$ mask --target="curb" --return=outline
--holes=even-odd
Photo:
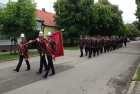
[[[14,60],[16,60],[20,58],[18,57],[19,58],[15,58],[4,60],[0,60],[0,63],[3,62]],[[39,55],[33,55],[29,57],[35,57],[40,55],[38,54]]]
[[[132,94],[135,87],[137,81],[135,81],[133,80],[137,77],[137,73],[139,66],[140,68],[140,62],[139,64],[132,79],[132,81],[129,88],[128,92],[125,94]]]

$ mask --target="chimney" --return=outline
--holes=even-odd
[[[46,12],[44,7],[43,9],[42,7],[42,11]]]

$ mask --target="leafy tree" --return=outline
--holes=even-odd
[[[130,29],[128,25],[127,24],[123,24],[120,28],[118,32],[117,33],[118,36],[122,36],[125,37],[129,36],[130,32]]]
[[[111,13],[110,7],[107,6],[100,3],[95,3],[95,8],[97,9],[99,18],[98,20],[99,21],[95,23],[94,26],[94,34],[99,35],[107,35],[111,24],[112,24]]]
[[[58,1],[54,3],[54,8],[56,12],[55,21],[57,23],[57,27],[60,29],[64,28],[66,30],[63,33],[64,39],[69,39],[71,40],[71,44],[73,44],[73,42],[81,33],[82,35],[89,34],[92,30],[93,22],[96,18],[95,14],[93,13],[95,13],[94,8],[94,0],[56,0]]]
[[[11,39],[11,41],[17,41],[17,38],[19,38],[21,33],[24,33],[28,39],[30,37],[36,32],[36,24],[37,26],[36,17],[36,3],[32,0],[18,0],[17,2],[13,2],[9,0],[8,4],[7,2],[7,7],[5,8],[0,9],[0,19],[1,19],[0,23],[2,26],[1,25],[0,33],[6,37]]]
[[[131,37],[135,37],[140,36],[140,31],[137,29],[135,25],[131,24],[127,24],[127,25],[129,28],[130,32],[129,36]]]
[[[137,27],[140,31],[140,0],[135,0],[137,7],[137,9],[135,15],[138,20]]]

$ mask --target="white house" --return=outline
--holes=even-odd
[[[11,40],[9,39],[2,38],[1,34],[0,37],[0,52],[5,52],[10,51],[11,47]],[[43,22],[45,22],[41,19],[37,17],[36,16],[37,24],[37,29],[38,31],[42,30]],[[5,6],[6,8],[6,4],[4,4],[0,3],[0,7],[4,8]],[[18,45],[20,41],[20,38],[16,41],[18,41]],[[16,50],[17,49],[19,48],[17,44]]]

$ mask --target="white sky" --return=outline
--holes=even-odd
[[[135,0],[108,0],[113,4],[119,5],[119,7],[123,12],[123,16],[122,14],[124,22],[126,23],[130,23],[136,20],[136,18],[134,14],[136,9],[136,7]],[[45,8],[46,10],[46,11],[50,12],[55,13],[53,9],[53,2],[56,2],[58,0],[35,0],[36,3],[37,1],[37,7],[38,5],[37,9],[40,9]],[[2,3],[6,4],[9,0],[0,0],[0,3]],[[18,1],[16,0],[10,0],[13,1]],[[96,3],[98,0],[95,0]]]

